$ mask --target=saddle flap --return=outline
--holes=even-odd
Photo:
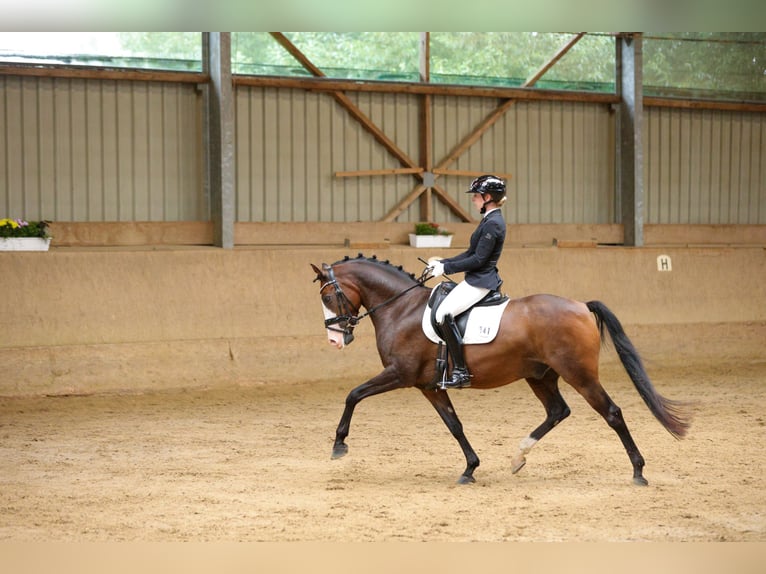
[[[442,326],[437,323],[435,317],[436,310],[441,303],[446,297],[457,285],[454,281],[444,281],[439,284],[433,289],[428,301],[426,309],[426,314],[429,319],[430,325],[434,332],[440,339],[444,339],[442,332]],[[502,306],[499,314],[501,315],[505,305],[503,305],[509,301],[509,297],[494,289],[473,306],[464,312],[455,317],[455,322],[461,335],[465,337],[467,327],[470,315],[472,310],[478,307],[487,307]]]

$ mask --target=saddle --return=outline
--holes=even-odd
[[[496,336],[503,311],[509,301],[509,297],[494,289],[473,306],[454,318],[465,344],[490,343]],[[435,312],[439,305],[456,286],[454,281],[444,281],[434,287],[428,301],[424,314],[422,323],[424,332],[429,339],[437,343],[444,339],[441,332],[442,326],[435,321]]]

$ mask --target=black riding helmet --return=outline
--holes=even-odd
[[[467,193],[478,193],[482,195],[489,195],[491,200],[485,202],[484,207],[487,203],[494,202],[500,205],[506,196],[506,186],[504,181],[496,176],[492,175],[483,175],[473,180]],[[483,207],[482,213],[485,211]]]

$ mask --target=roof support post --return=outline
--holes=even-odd
[[[231,70],[231,32],[204,32],[203,37],[203,62],[210,76],[210,83],[205,93],[203,134],[206,152],[205,165],[205,182],[210,203],[210,216],[213,223],[213,241],[215,246],[229,249],[234,247],[235,168],[233,139],[234,127],[233,89]]]
[[[642,37],[640,33],[619,35],[616,42],[616,87],[620,101],[616,124],[617,161],[616,170],[617,204],[619,216],[624,227],[624,244],[628,246],[642,246],[644,242],[643,233],[644,202],[642,128],[643,119],[642,60]]]

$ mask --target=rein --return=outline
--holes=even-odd
[[[364,313],[354,318],[356,324],[363,318],[372,314],[379,309],[391,303],[411,290],[424,284],[427,280],[431,278],[427,271],[424,271],[422,275],[416,280],[416,283],[391,297],[387,300],[369,309]]]

